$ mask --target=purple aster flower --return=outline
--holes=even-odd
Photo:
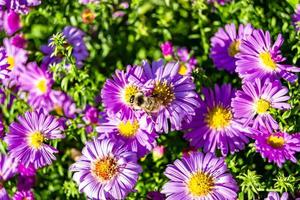
[[[163,60],[158,60],[160,61],[153,62],[151,66],[148,62],[144,61],[143,64],[143,70],[144,72],[140,82],[144,82],[145,93],[144,95],[151,98],[155,102],[151,109],[142,109],[151,114],[155,122],[155,128],[157,132],[163,132],[168,133],[169,129],[174,130],[180,130],[183,121],[189,122],[192,120],[192,116],[195,115],[195,109],[199,106],[199,102],[197,100],[198,96],[195,90],[195,86],[190,76],[182,76],[178,74],[179,67],[179,63],[168,63],[164,66]],[[169,128],[169,121],[171,125]]]
[[[282,86],[279,80],[274,81],[270,81],[270,79],[262,80],[257,78],[252,82],[245,82],[241,90],[236,92],[236,97],[233,99],[232,104],[234,115],[237,118],[241,118],[246,121],[244,121],[244,125],[246,126],[250,125],[254,128],[258,128],[260,124],[260,126],[264,126],[270,130],[274,129],[278,129],[278,124],[269,112],[271,108],[280,109],[290,109],[290,104],[286,102],[291,98],[288,95],[288,89]]]
[[[141,91],[140,87],[141,86],[134,82],[129,80],[129,76],[133,75],[140,78],[142,74],[142,68],[138,67],[134,67],[128,66],[125,71],[116,70],[115,74],[112,77],[112,79],[107,79],[101,91],[101,97],[105,108],[109,116],[113,116],[119,113],[123,116],[128,117],[133,116],[134,109],[131,102],[131,98],[135,95]]]
[[[295,12],[292,16],[293,25],[295,26],[296,31],[300,31],[300,4],[298,4],[296,8]]]
[[[192,122],[188,128],[192,128],[192,130],[184,135],[184,138],[190,141],[191,146],[198,148],[204,148],[204,152],[215,152],[216,149],[220,149],[223,156],[227,155],[229,153],[233,154],[235,152],[243,149],[248,142],[244,129],[239,119],[233,116],[233,110],[232,112],[231,102],[235,95],[235,91],[230,84],[225,84],[221,86],[215,85],[214,89],[203,88],[202,92],[204,95],[204,100],[200,100],[200,108],[197,110],[196,115]]]
[[[280,198],[280,195],[276,192],[269,192],[268,197],[263,200],[288,200],[289,195],[288,194],[287,192],[284,192]]]
[[[173,46],[172,42],[168,41],[165,42],[160,45],[160,46],[162,53],[164,57],[169,57],[173,55]]]
[[[76,64],[81,67],[82,65],[83,67],[83,62],[89,55],[85,43],[83,39],[85,35],[85,33],[76,27],[68,26],[64,28],[63,33],[63,34],[66,38],[68,42],[73,48],[72,54],[75,58],[76,60]]]
[[[49,145],[44,142],[55,139],[60,139],[65,137],[61,133],[62,129],[60,125],[58,120],[52,116],[44,113],[45,112],[41,109],[33,112],[26,112],[24,116],[18,116],[18,122],[14,122],[10,125],[10,129],[9,134],[6,135],[5,140],[7,142],[10,155],[23,163],[27,167],[32,163],[36,169],[42,167],[46,165],[50,165],[55,158],[54,153],[59,153],[56,149]]]
[[[20,88],[21,90],[29,92],[29,101],[28,99],[29,104],[35,108],[35,109],[44,108],[47,110],[52,103],[50,97],[51,88],[54,81],[53,82],[52,76],[49,72],[44,69],[37,67],[39,66],[35,63],[29,63],[25,71],[19,76]]]
[[[17,162],[16,163],[12,156],[8,156],[4,154],[0,154],[0,199],[3,200],[10,200],[10,199],[7,192],[4,187],[3,183],[15,175],[16,172]]]
[[[14,195],[12,199],[13,200],[25,200],[23,199],[28,200],[34,200],[34,195],[32,191],[30,190],[26,190],[28,191],[17,191]]]
[[[66,26],[63,30],[63,32],[62,32],[65,37],[67,41],[68,45],[72,46],[72,57],[73,55],[76,61],[76,64],[79,68],[83,66],[83,61],[87,58],[89,54],[87,50],[87,48],[83,39],[85,35],[85,33],[79,29],[75,27],[70,26]],[[57,63],[61,62],[61,58],[51,56],[54,50],[54,48],[49,46],[49,43],[48,45],[44,45],[40,48],[45,55],[42,65],[44,66],[48,66],[50,64]]]
[[[284,40],[281,34],[279,34],[274,44],[272,46],[270,34],[268,31],[264,32],[263,30],[254,30],[252,35],[250,36],[240,44],[240,49],[239,53],[235,57],[237,58],[236,65],[236,71],[243,80],[244,81],[248,80],[250,81],[254,81],[254,79],[258,78],[262,79],[267,77],[274,78],[283,78],[290,82],[294,82],[298,79],[297,75],[291,72],[300,72],[300,68],[295,67],[290,65],[280,64],[286,60],[281,54],[280,48],[282,45]]]
[[[70,97],[65,93],[61,91],[52,90],[49,95],[50,96],[51,104],[52,104],[51,109],[53,112],[54,110],[56,114],[60,116],[64,116],[68,118],[75,118],[77,110],[76,105],[73,101],[71,97]]]
[[[27,54],[26,50],[17,47],[12,44],[12,39],[7,39],[6,37],[3,41],[4,47],[6,52],[7,60],[8,65],[9,63],[8,69],[11,71],[8,73],[9,77],[3,81],[4,86],[11,87],[19,84],[18,81],[18,79],[21,73],[24,71],[25,65],[27,61]]]
[[[260,129],[251,129],[251,134],[248,135],[254,139],[255,139],[255,144],[257,152],[259,152],[263,158],[266,158],[269,162],[273,162],[275,163],[280,167],[282,167],[282,164],[287,160],[289,160],[295,163],[297,162],[297,160],[294,155],[295,155],[295,153],[300,151],[300,140],[298,136],[292,135],[282,132],[271,132],[265,128],[263,127],[258,128]]]
[[[180,160],[176,160],[173,164],[169,164],[164,174],[171,180],[165,184],[162,189],[162,193],[166,194],[168,200],[174,200],[183,199],[187,200],[200,199],[204,199],[208,200],[219,199],[235,200],[237,197],[238,187],[236,182],[228,171],[225,163],[223,158],[217,158],[211,153],[204,154],[200,152],[192,153],[189,157],[185,157]]]
[[[0,48],[0,81],[8,77],[9,69],[8,70],[9,64],[7,63],[7,59],[6,52],[3,48]]]
[[[6,33],[10,36],[14,34],[16,32],[21,29],[20,17],[19,14],[18,14],[12,10],[5,12],[3,20],[3,26]]]
[[[135,117],[127,118],[112,117],[112,118],[107,117],[103,123],[95,129],[100,133],[99,136],[100,139],[104,138],[108,138],[124,142],[129,150],[137,153],[138,159],[144,156],[152,150],[156,145],[156,138],[158,137],[154,129],[154,125],[150,116],[144,113]]]
[[[70,170],[75,172],[73,178],[79,186],[79,191],[85,193],[90,199],[124,199],[128,193],[132,191],[138,179],[138,174],[142,171],[141,167],[137,163],[136,154],[127,149],[122,142],[105,139],[103,140],[95,139],[92,141],[87,143],[82,151],[82,155],[77,162],[70,167]]]
[[[250,24],[244,25],[240,24],[238,30],[236,28],[235,24],[231,23],[233,24],[228,24],[223,28],[219,28],[218,32],[211,38],[211,50],[210,56],[212,59],[217,69],[224,69],[230,72],[234,72],[236,68],[235,64],[236,60],[235,56],[240,50],[240,45],[252,34],[253,29],[251,25]]]

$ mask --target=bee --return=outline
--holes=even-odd
[[[148,96],[150,97],[145,96],[141,91],[130,97],[130,103],[133,108],[134,109],[139,110],[143,110],[147,113],[153,113],[157,112],[162,104],[161,103],[155,96]]]

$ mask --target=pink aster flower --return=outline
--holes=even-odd
[[[25,71],[21,74],[19,79],[20,85],[20,89],[29,93],[29,98],[28,103],[36,109],[37,109],[45,107],[47,111],[50,105],[51,107],[51,102],[49,94],[50,94],[52,85],[54,81],[53,82],[52,76],[49,72],[44,69],[37,67],[39,66],[35,63],[29,63],[27,66]]]
[[[173,46],[172,42],[168,41],[165,42],[160,45],[160,46],[162,53],[164,57],[172,56],[173,54]]]
[[[257,152],[259,152],[263,158],[266,158],[269,162],[273,162],[275,163],[280,167],[282,167],[282,164],[289,160],[295,163],[297,162],[295,155],[298,152],[300,152],[300,141],[299,136],[295,135],[291,135],[287,133],[279,131],[280,132],[271,132],[268,130],[262,127],[261,126],[259,131],[259,129],[251,129],[251,134],[248,135],[254,139],[255,139],[255,144]]]

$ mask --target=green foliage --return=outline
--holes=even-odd
[[[256,172],[254,171],[247,170],[247,173],[243,173],[236,177],[241,180],[242,180],[240,187],[243,194],[240,193],[239,197],[243,199],[254,199],[258,193],[259,191],[263,191],[264,187],[260,180],[262,176],[256,174]],[[244,197],[244,195],[245,193],[247,198]]]
[[[282,172],[279,172],[274,180],[276,182],[274,186],[274,188],[278,190],[282,193],[283,192],[294,192],[295,188],[295,186],[296,178],[292,175],[290,175],[287,177],[286,178]]]

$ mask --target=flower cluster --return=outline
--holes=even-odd
[[[290,98],[288,89],[281,84],[280,77],[292,83],[296,81],[298,77],[294,72],[300,72],[300,68],[281,63],[286,60],[281,54],[280,48],[284,41],[281,35],[279,35],[273,45],[269,31],[254,30],[251,25],[240,25],[237,31],[234,24],[230,24],[220,29],[211,40],[211,56],[215,64],[218,69],[224,68],[230,72],[237,72],[243,83],[241,90],[238,90],[233,94],[231,99],[226,91],[218,88],[215,89],[215,94],[218,98],[219,93],[223,98],[227,97],[228,106],[226,110],[223,105],[219,105],[222,100],[213,101],[213,99],[208,99],[209,105],[207,106],[208,112],[207,117],[199,121],[205,121],[210,127],[218,130],[222,129],[228,135],[227,140],[223,139],[224,132],[218,133],[216,142],[208,136],[209,133],[203,124],[199,130],[195,129],[190,133],[187,134],[187,138],[191,140],[191,144],[197,146],[204,147],[204,150],[214,149],[216,146],[220,148],[223,154],[228,153],[226,140],[231,142],[230,148],[248,141],[244,139],[247,136],[257,141],[255,143],[257,151],[261,153],[262,157],[267,158],[269,161],[277,163],[280,168],[287,159],[296,162],[294,154],[300,151],[300,146],[297,134],[290,135],[279,130],[278,122],[272,117],[271,110],[288,110],[292,106],[287,102]],[[232,137],[241,131],[229,132],[228,128],[232,119],[238,120],[240,130],[246,130],[239,138],[239,143]],[[199,133],[204,136],[203,140],[199,138]],[[202,141],[213,141],[208,143]],[[216,119],[211,122],[212,118]],[[206,98],[210,95],[205,95]]]

